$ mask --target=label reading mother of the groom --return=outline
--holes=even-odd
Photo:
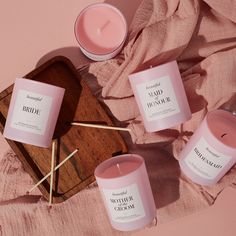
[[[109,212],[111,217],[113,221],[117,222],[121,222],[123,223],[135,221],[144,217],[145,215],[144,207],[143,206],[137,185],[136,184],[132,184],[132,185],[117,189],[103,189],[103,191]]]
[[[152,121],[158,119],[162,119],[173,115],[180,112],[180,110],[172,84],[170,79],[167,75],[163,77],[159,78],[146,82],[137,85],[137,91],[141,101],[142,107],[144,111],[147,121]]]
[[[185,162],[192,171],[198,175],[204,178],[209,179],[214,179],[221,171],[227,164],[231,159],[231,157],[224,155],[216,150],[208,144],[208,142],[203,138],[201,138],[189,153],[185,159]]]

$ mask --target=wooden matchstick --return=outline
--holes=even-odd
[[[76,149],[69,155],[59,164],[55,167],[53,171],[51,171],[45,176],[36,184],[27,192],[29,193],[31,192],[45,180],[55,171],[58,169],[68,160],[77,152],[78,152],[79,149],[78,148]]]
[[[110,126],[103,125],[91,124],[88,123],[74,122],[69,123],[72,125],[79,126],[89,127],[96,128],[106,129],[115,130],[126,131],[131,132],[131,129],[127,128],[118,127]]]
[[[52,195],[53,185],[53,181],[54,171],[53,173],[55,158],[55,142],[57,141],[53,140],[52,144],[52,148],[51,163],[51,171],[50,182],[50,186],[49,201],[49,206],[53,205],[52,204]]]

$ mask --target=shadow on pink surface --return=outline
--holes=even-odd
[[[1,205],[16,204],[29,204],[38,203],[42,198],[42,196],[40,195],[24,195],[13,199],[7,200],[0,202],[0,207]]]
[[[179,186],[180,182],[180,170],[178,162],[174,157],[164,150],[160,148],[160,143],[146,144],[133,144],[130,138],[126,136],[125,139],[128,146],[129,152],[141,155],[145,160],[146,165],[155,202],[157,209],[161,208],[170,204],[176,201],[180,198]]]
[[[142,1],[143,0],[132,0],[132,3],[128,3],[127,0],[107,0],[104,2],[113,5],[119,9],[122,12],[126,19],[128,27],[130,25],[133,18],[134,13],[135,13],[139,6]]]
[[[71,47],[73,46],[69,47],[59,48],[50,52],[46,54],[42,57],[39,60],[36,65],[36,67],[38,67],[47,61],[51,59],[56,56],[64,56],[71,60],[71,61],[76,68],[79,68],[87,65],[92,62],[91,60],[84,56],[82,52],[80,51],[79,47]]]
[[[70,59],[76,68],[79,68],[84,66],[92,62],[91,60],[84,56],[82,52],[80,51],[79,47],[69,46],[68,47],[60,48],[57,49],[48,53],[41,58],[36,65],[37,68],[39,66],[48,60],[54,57],[59,55],[64,56]],[[128,27],[129,27],[132,21],[134,15],[139,6],[142,1],[143,0],[132,0],[132,4],[129,4],[127,8],[127,1],[125,0],[118,0],[120,1],[114,0],[108,0],[104,2],[113,5],[119,9],[122,12],[126,19]]]

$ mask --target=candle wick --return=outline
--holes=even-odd
[[[109,23],[110,25],[110,20],[109,20],[105,22],[101,27],[97,28],[97,34],[101,34],[102,31],[106,28]]]
[[[118,164],[116,164],[117,168],[118,168],[119,174],[122,174],[120,167],[120,165]]]
[[[226,133],[225,133],[221,135],[221,139],[222,138],[226,135],[228,134]]]

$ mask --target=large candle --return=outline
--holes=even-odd
[[[156,215],[156,209],[154,200],[144,161],[144,160],[141,156],[133,154],[127,154],[119,156],[107,160],[100,164],[95,170],[95,176],[106,207],[111,224],[116,229],[124,231],[139,229],[152,222]]]
[[[142,116],[145,128],[149,132],[153,132],[169,128],[184,122],[191,118],[191,113],[184,88],[180,74],[178,68],[176,61],[173,61],[168,63],[155,67],[136,73],[129,75],[129,80],[131,84],[140,112]]]
[[[80,47],[81,51],[88,57],[93,60],[98,61],[106,60],[111,58],[118,54],[122,48],[126,38],[127,34],[127,26],[125,18],[119,10],[113,6],[109,4],[103,3],[98,3],[90,5],[84,9],[82,11],[77,18],[75,24],[75,35]]]
[[[225,174],[236,162],[236,116],[227,111],[221,110],[216,110],[208,113],[201,124],[190,139],[189,141],[180,154],[180,166],[185,175],[189,178],[196,183],[203,185],[210,185],[214,184],[220,180]]]
[[[56,123],[64,94],[65,89],[55,86],[23,78],[17,78],[15,82],[12,96],[8,113],[3,135],[7,138],[24,143],[31,144],[37,146],[44,147],[48,147],[50,146]]]

